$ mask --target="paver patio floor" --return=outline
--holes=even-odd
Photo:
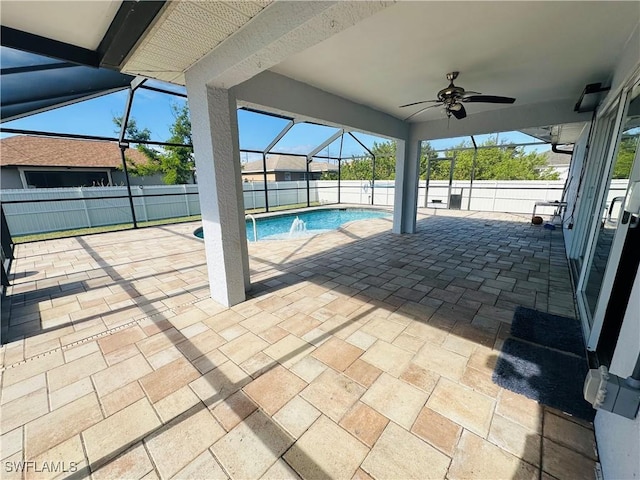
[[[514,310],[519,305],[563,315],[576,315],[561,234],[533,226],[526,215],[423,210],[417,235],[392,235],[390,219],[355,222],[340,230],[311,238],[249,244],[252,289],[249,300],[228,310],[210,299],[203,244],[192,236],[193,223],[18,245],[12,271],[12,283],[2,304],[3,326],[1,408],[2,478],[299,478],[593,478],[597,456],[592,426],[492,384],[491,375]],[[15,471],[19,460],[34,461],[24,474]],[[48,466],[76,471],[40,472]]]

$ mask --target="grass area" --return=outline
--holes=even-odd
[[[132,222],[123,224],[95,227],[77,229],[18,236],[13,237],[14,244],[26,243],[47,240],[65,238],[77,236],[128,230],[133,228]],[[146,227],[188,222],[201,220],[201,215],[181,217],[151,221],[138,222],[138,227]],[[270,207],[270,212],[288,210],[307,207],[306,203],[286,205],[275,207]],[[265,213],[264,208],[246,210],[245,214]],[[319,206],[321,202],[311,202],[311,206]]]
[[[121,231],[133,228],[133,223],[127,223],[123,224],[85,228],[44,233],[12,237],[14,244],[25,243],[46,240],[57,239],[83,235]],[[162,225],[189,222],[201,220],[201,215],[195,215],[197,216],[179,217],[152,221],[138,222],[138,227],[146,227]]]

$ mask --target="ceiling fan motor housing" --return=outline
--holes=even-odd
[[[448,88],[443,89],[438,92],[438,99],[445,103],[451,104],[455,103],[464,96],[465,91],[463,88],[455,86],[452,84],[447,87]]]

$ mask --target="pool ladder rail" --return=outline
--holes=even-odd
[[[253,232],[254,242],[257,242],[257,226],[255,217],[251,214],[246,214],[245,217],[246,220],[247,218],[251,220],[253,224]]]

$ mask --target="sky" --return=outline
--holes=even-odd
[[[1,127],[76,134],[115,137],[119,131],[112,119],[123,115],[128,91],[122,91],[4,123]],[[174,120],[172,106],[181,107],[187,102],[184,98],[139,88],[135,94],[130,117],[134,119],[139,129],[148,128],[151,133],[151,141],[166,141],[170,136],[170,128]],[[240,149],[262,150],[290,123],[285,119],[239,109],[238,114]],[[272,149],[273,153],[307,154],[333,135],[339,129],[313,124],[299,123],[294,125]],[[341,144],[340,137],[317,155],[327,156],[347,158],[365,155],[367,151],[349,135],[345,135]],[[517,132],[501,133],[499,139],[514,143],[534,141],[533,137]],[[432,141],[430,145],[437,150],[451,147],[465,140],[470,143],[470,137],[456,138]],[[355,136],[368,148],[373,148],[374,142],[383,143],[385,139],[355,131]],[[148,85],[162,87],[184,92],[184,88],[149,80]],[[259,154],[241,152],[241,161],[246,162],[262,158]],[[478,144],[490,136],[484,135],[475,137]],[[528,150],[549,150],[545,147],[527,147]],[[2,138],[10,135],[2,132]]]
[[[107,95],[4,123],[1,127],[18,129],[101,136],[117,136],[118,130],[113,121],[114,117],[119,117],[123,114],[127,98],[127,91],[121,91]],[[166,141],[170,136],[170,128],[174,120],[172,106],[181,107],[187,102],[184,98],[142,89],[138,89],[134,96],[130,117],[135,119],[138,129],[148,128],[151,133],[151,141]],[[238,116],[241,149],[262,150],[290,123],[284,119],[239,109]],[[312,124],[299,123],[294,125],[280,141],[272,149],[273,153],[307,154],[333,135],[338,129],[331,127]],[[352,137],[346,136],[342,148],[344,157],[364,154],[365,150]],[[382,143],[385,139],[361,133],[356,133],[360,141],[370,149],[376,141]],[[340,141],[338,140],[317,155],[338,156],[340,149]],[[252,160],[256,155],[242,154],[242,160]],[[153,86],[161,86],[160,82],[148,83]],[[11,135],[3,132],[2,137]]]
[[[128,90],[117,92],[1,124],[5,128],[9,128],[70,134],[117,137],[119,130],[113,120],[123,115],[127,99]],[[187,101],[182,97],[138,88],[134,96],[130,118],[135,119],[138,129],[149,129],[153,141],[167,141],[170,136],[170,128],[174,121],[174,107],[180,109]],[[261,158],[260,154],[242,152],[243,149],[263,151],[289,123],[287,119],[240,109],[238,113],[241,161],[245,162]],[[272,153],[308,154],[337,132],[338,128],[307,123],[295,123],[272,149]],[[358,132],[353,132],[355,139],[349,134],[339,138],[318,153],[319,156],[348,158],[366,155],[367,149],[372,149],[375,143],[383,143],[386,139]],[[2,68],[35,66],[58,61],[0,46]],[[432,141],[431,146],[437,150],[449,148],[464,141],[471,146],[470,137],[455,138]],[[499,140],[514,143],[532,142],[534,138],[519,132],[500,133]],[[146,85],[186,94],[186,88],[154,80],[147,80]],[[475,136],[476,143],[480,144],[492,135]],[[525,148],[531,150],[549,150],[548,146],[541,147],[535,146]],[[1,138],[11,135],[0,132]]]

